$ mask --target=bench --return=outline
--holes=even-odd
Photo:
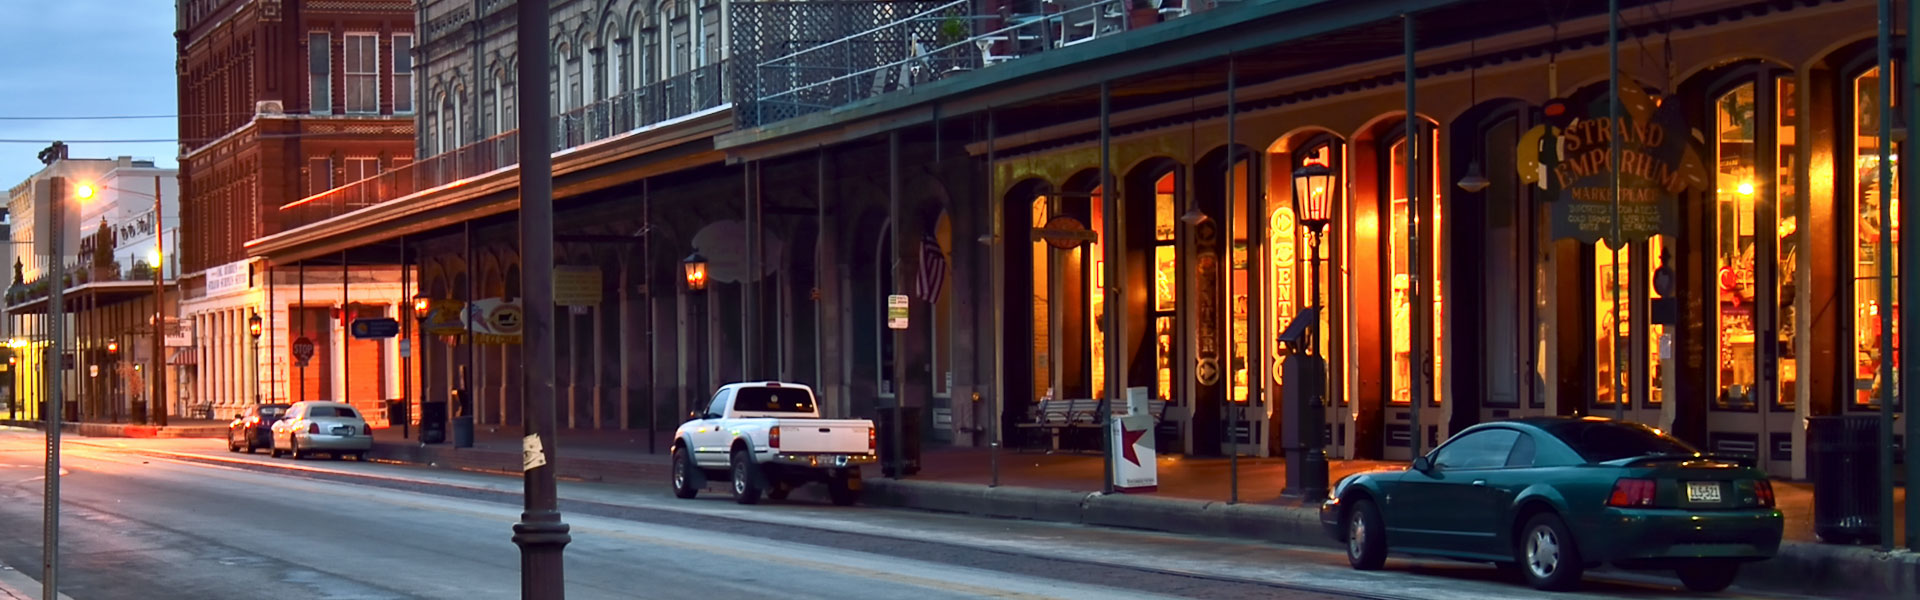
[[[1062,399],[1043,399],[1031,412],[1029,421],[1017,424],[1019,429],[1035,432],[1028,438],[1036,443],[1045,439],[1050,450],[1059,450],[1062,433],[1072,430],[1097,429],[1103,427],[1104,405],[1101,400],[1085,399],[1066,400]]]

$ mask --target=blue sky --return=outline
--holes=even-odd
[[[175,115],[177,111],[173,0],[0,0],[10,26],[0,44],[0,140],[30,140],[34,143],[0,142],[0,191],[17,184],[42,167],[35,155],[52,140],[68,141],[74,158],[104,158],[125,155],[154,159],[162,166],[176,166],[177,143],[171,141],[156,143],[80,143],[75,140],[175,139],[178,134],[176,118],[125,120],[14,120],[18,117],[73,116]]]

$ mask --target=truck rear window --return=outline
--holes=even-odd
[[[791,388],[746,387],[737,390],[733,409],[742,412],[780,412],[813,413],[815,408],[812,396],[807,390]]]

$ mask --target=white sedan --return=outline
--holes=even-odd
[[[272,425],[270,455],[276,457],[286,453],[296,460],[316,452],[331,453],[337,460],[350,453],[363,462],[372,445],[373,439],[370,427],[355,408],[345,403],[321,401],[303,401],[294,404],[281,419]]]

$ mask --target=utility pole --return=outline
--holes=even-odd
[[[520,57],[517,86],[520,101],[519,132],[520,243],[523,265],[525,360],[523,438],[524,509],[519,522],[514,525],[512,541],[521,548],[522,599],[564,600],[563,549],[570,541],[569,527],[558,512],[555,473],[555,354],[553,324],[553,266],[552,149],[549,137],[550,97],[546,84],[551,58],[547,45],[550,14],[548,2],[517,2],[516,44]]]
[[[63,298],[65,273],[63,244],[64,240],[63,206],[72,194],[66,177],[54,176],[50,181],[48,198],[50,278],[49,282],[48,327],[51,343],[51,360],[43,362],[47,371],[46,395],[42,411],[46,426],[46,453],[44,483],[44,496],[42,598],[58,598],[60,471],[61,422],[64,408],[62,384],[64,376],[64,311]],[[64,156],[57,156],[46,162],[50,165]]]
[[[155,213],[156,263],[153,267],[155,302],[154,324],[151,337],[152,367],[149,376],[153,381],[153,390],[150,403],[155,425],[161,427],[167,426],[168,414],[167,403],[165,399],[164,342],[163,336],[166,329],[164,303],[165,299],[163,266],[167,255],[164,245],[164,222],[162,178],[156,174],[154,178],[155,191],[153,195]]]

